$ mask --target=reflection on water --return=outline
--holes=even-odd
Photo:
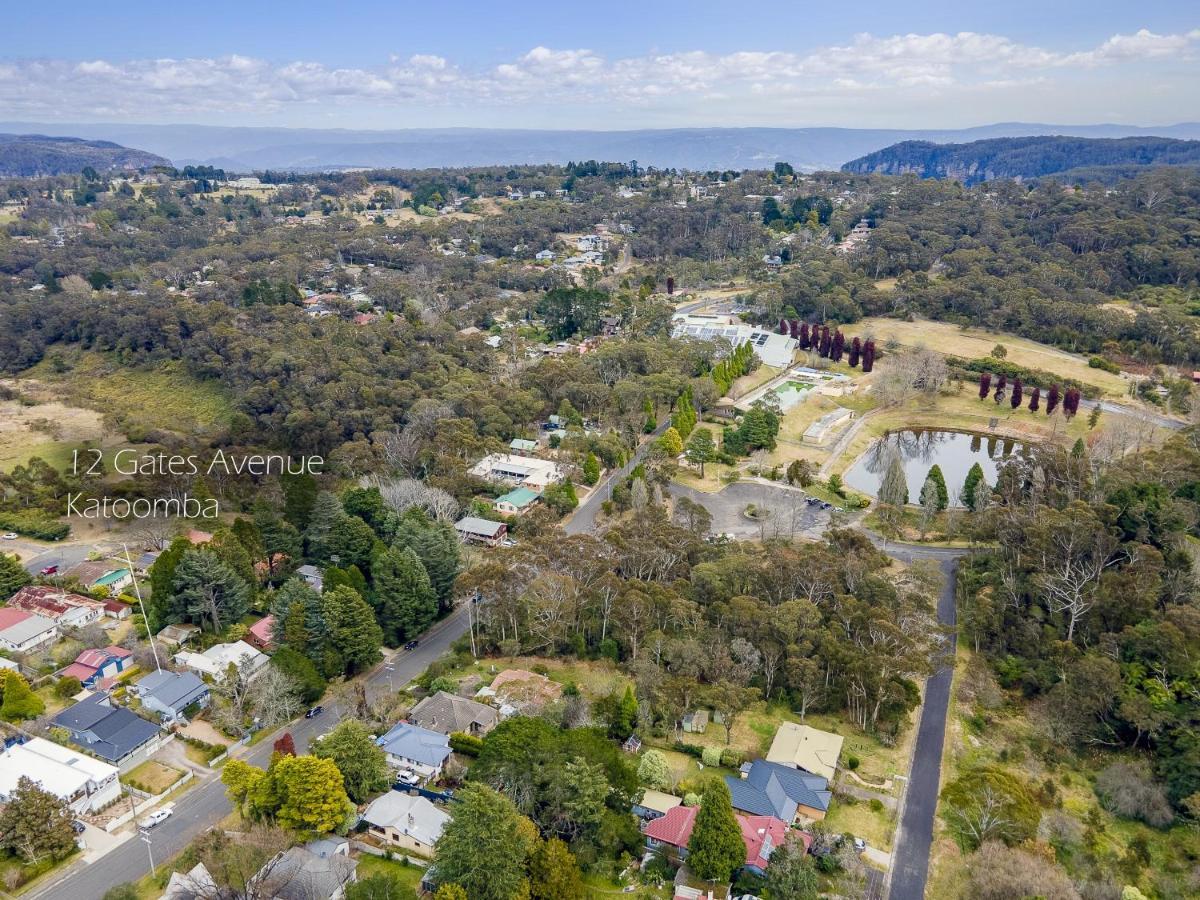
[[[957,498],[968,472],[977,461],[980,465],[987,483],[995,485],[998,467],[1003,460],[1022,449],[1020,442],[1008,437],[931,429],[909,429],[891,433],[876,441],[846,473],[844,480],[849,487],[875,497],[893,453],[898,454],[905,472],[910,502],[916,503],[930,468],[935,464],[940,466],[948,488],[952,505],[958,505]]]

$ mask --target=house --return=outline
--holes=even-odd
[[[548,249],[544,249],[535,254],[535,259],[539,261],[552,261],[555,257],[555,253]]]
[[[729,315],[679,314],[674,317],[672,334],[676,338],[692,338],[700,340],[725,342],[733,349],[749,342],[754,353],[765,365],[781,368],[790,366],[800,342],[791,337],[743,323]]]
[[[607,316],[601,318],[600,324],[601,328],[601,334],[610,337],[619,334],[621,330],[621,319],[617,316]]]
[[[103,604],[98,601],[48,586],[26,585],[8,600],[8,607],[21,609],[52,619],[59,627],[80,628],[98,620],[103,616]]]
[[[256,674],[269,662],[269,658],[246,642],[240,640],[231,643],[217,644],[200,653],[189,651],[181,651],[175,655],[175,662],[201,675],[206,675],[214,679],[225,678],[230,666],[235,666],[243,677],[251,678]]]
[[[384,750],[389,764],[397,769],[410,769],[427,780],[440,775],[446,761],[452,752],[447,734],[401,721],[384,735],[376,739],[376,743]]]
[[[661,818],[671,810],[681,805],[683,801],[679,797],[652,789],[647,789],[640,800],[632,805],[632,812],[645,821]]]
[[[409,715],[410,722],[427,729],[448,735],[457,732],[481,736],[494,728],[500,718],[498,712],[491,707],[466,698],[459,697],[444,691],[440,691],[419,702]]]
[[[559,699],[562,695],[562,686],[539,674],[521,669],[506,669],[495,676],[490,685],[477,691],[476,697],[493,700],[501,707],[510,707],[513,711],[534,710]]]
[[[0,649],[15,653],[29,653],[53,643],[59,638],[58,626],[52,619],[26,610],[12,607],[2,607],[0,611]]]
[[[157,633],[156,640],[168,646],[181,646],[200,633],[200,627],[190,624],[171,624],[166,626]]]
[[[145,676],[134,685],[132,689],[144,708],[154,711],[165,721],[170,722],[180,719],[188,708],[193,706],[202,707],[207,706],[210,700],[210,688],[195,672],[175,672],[167,670],[161,670]]]
[[[374,800],[367,808],[362,817],[369,827],[369,833],[389,845],[425,855],[431,855],[450,816],[422,796],[398,792],[393,790]]]
[[[778,269],[782,267],[783,263],[782,258],[778,255],[773,255],[769,254],[762,257],[762,261],[768,269]]]
[[[581,252],[602,252],[605,248],[605,240],[602,236],[593,234],[582,236],[576,240],[576,248]]]
[[[119,600],[107,599],[102,602],[104,616],[118,620],[124,620],[129,618],[132,614],[132,606]]]
[[[565,474],[556,463],[545,460],[508,454],[492,454],[485,457],[470,470],[470,474],[483,480],[506,482],[521,486],[526,486],[539,491],[564,479]]]
[[[532,507],[541,497],[539,493],[527,487],[518,487],[497,498],[493,503],[493,507],[497,512],[507,515],[518,515],[522,514]]]
[[[114,595],[133,584],[133,576],[128,568],[116,567],[106,561],[84,561],[67,568],[63,574],[68,578],[75,578],[83,588],[90,591],[105,589],[109,595]]]
[[[703,734],[707,728],[709,720],[709,713],[707,709],[698,709],[683,716],[681,722],[682,730],[687,733]]]
[[[789,766],[822,776],[828,780],[833,780],[844,740],[842,736],[797,723],[783,722],[777,731],[766,757],[768,762]]]
[[[545,191],[536,189],[530,191],[528,195],[529,199],[545,199],[547,195]]]
[[[771,815],[790,823],[800,818],[818,822],[826,816],[832,796],[826,777],[760,759],[752,763],[748,772],[742,777],[726,776],[726,782],[730,790],[734,809],[752,815]]]
[[[148,575],[150,569],[161,554],[161,551],[155,550],[150,551],[145,551],[134,563],[134,567],[135,573],[143,577]]]
[[[319,592],[323,591],[323,574],[321,570],[315,566],[306,564],[298,567],[295,574],[302,578],[310,587]]]
[[[122,647],[111,645],[101,649],[90,649],[82,651],[76,658],[74,662],[60,671],[58,677],[76,677],[85,688],[92,688],[103,683],[111,684],[119,673],[132,666],[132,652]]]
[[[268,615],[255,622],[248,630],[246,640],[257,649],[264,651],[268,650],[272,645],[272,634],[275,623],[274,616]]]
[[[126,768],[142,759],[148,751],[158,746],[157,740],[161,733],[158,726],[122,707],[114,707],[108,694],[100,692],[94,694],[57,714],[52,723],[69,731],[72,742],[103,760],[120,768]]]
[[[252,879],[254,896],[270,897],[274,900],[313,900],[317,898],[340,900],[345,896],[346,886],[356,880],[357,861],[341,853],[321,856],[306,847],[296,846],[278,854]]]
[[[75,813],[96,812],[120,798],[119,772],[116,767],[37,736],[4,749],[0,754],[0,801],[7,801],[22,776],[29,777],[43,789],[65,801]]]
[[[159,900],[203,900],[220,895],[220,890],[208,870],[203,863],[198,863],[186,873],[172,872],[165,891],[161,896]]]
[[[533,440],[518,438],[514,438],[510,443],[510,449],[519,455],[533,454],[538,449],[538,443]]]
[[[791,830],[787,822],[771,816],[749,816],[735,814],[746,850],[744,867],[755,874],[762,875],[768,867],[774,849],[789,839],[802,839],[807,847],[811,842],[811,837]],[[673,857],[679,861],[687,860],[688,844],[699,810],[699,806],[687,807],[676,805],[660,817],[645,822],[642,827],[648,850]]]
[[[493,547],[497,546],[505,539],[507,532],[507,526],[502,522],[496,522],[473,516],[466,516],[455,524],[456,532],[463,541],[482,543]]]
[[[843,407],[838,408],[821,416],[812,423],[802,435],[802,442],[806,444],[820,446],[825,444],[854,418],[854,412],[850,409]]]

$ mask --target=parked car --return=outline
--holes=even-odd
[[[72,820],[71,825],[72,829],[75,834],[81,834],[85,831],[85,827],[84,823],[78,820]]]
[[[165,821],[172,815],[173,809],[169,807],[165,807],[153,811],[142,820],[142,827],[147,829],[155,827]]]
[[[822,502],[820,508],[823,510],[829,510],[832,508],[832,504],[828,502]]]
[[[419,641],[414,639],[409,641],[405,643],[403,649],[409,651],[416,649],[419,644]]]
[[[14,532],[11,532],[3,534],[2,539],[8,541],[18,540],[18,534]]]
[[[867,846],[865,839],[859,838],[854,838],[854,847],[857,852],[864,852]]]
[[[414,771],[410,769],[402,769],[397,774],[397,783],[406,786],[417,786],[420,782],[420,776]]]
[[[317,705],[306,711],[305,716],[306,719],[313,719],[320,715],[323,711],[323,706]]]
[[[38,573],[42,576],[51,576],[57,573],[59,568],[58,565],[51,565],[42,568]]]

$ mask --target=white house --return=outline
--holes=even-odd
[[[562,481],[566,475],[556,463],[536,458],[519,456],[510,454],[490,454],[477,463],[470,471],[473,476],[490,481],[498,481],[526,486],[540,492],[548,486]]]
[[[853,419],[854,415],[852,410],[842,407],[836,409],[823,415],[812,423],[806,430],[802,436],[802,443],[819,446],[826,443]]]
[[[743,323],[729,316],[689,314],[676,316],[673,320],[673,336],[677,338],[690,337],[698,339],[723,341],[735,348],[749,342],[755,354],[763,364],[779,368],[790,366],[799,344],[797,340],[788,336]]]
[[[369,826],[369,833],[388,844],[427,855],[431,854],[450,816],[422,796],[391,791],[372,802],[363,815],[363,819]]]
[[[10,607],[0,608],[0,648],[12,653],[28,653],[55,642],[58,637],[58,628],[55,622],[47,617],[24,610]]]
[[[28,777],[45,790],[61,798],[77,813],[96,812],[121,797],[118,768],[72,748],[63,746],[41,738],[34,737],[21,744],[16,744],[0,752],[0,800],[7,801],[22,776]]]
[[[175,655],[175,662],[202,675],[207,675],[218,680],[225,677],[230,665],[235,665],[241,673],[247,677],[254,677],[269,661],[269,657],[244,641],[239,640],[235,642],[215,645],[200,653],[184,650]]]
[[[535,259],[539,261],[552,261],[555,257],[554,252],[548,249],[544,249],[535,254]]]
[[[437,777],[441,773],[445,763],[452,753],[447,735],[401,721],[376,741],[386,754],[389,765],[397,769],[410,769],[426,779]]]

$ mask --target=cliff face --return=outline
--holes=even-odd
[[[1089,177],[1103,177],[1105,169],[1128,174],[1129,169],[1159,165],[1200,165],[1200,142],[1148,137],[1100,139],[1046,136],[991,139],[962,144],[937,144],[926,141],[905,141],[864,156],[843,165],[842,170],[862,174],[915,174],[924,178],[959,180],[968,185],[1003,178],[1032,178],[1069,173],[1086,169]]]
[[[26,177],[77,173],[89,166],[101,173],[117,170],[150,168],[159,165],[171,165],[168,159],[141,150],[129,148],[107,141],[89,141],[76,138],[27,135],[0,134],[0,177]]]

